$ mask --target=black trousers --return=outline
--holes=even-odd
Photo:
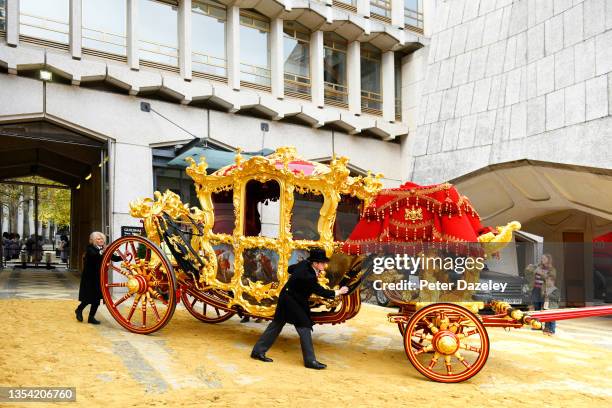
[[[267,327],[255,345],[252,352],[254,354],[265,354],[273,344],[281,332],[285,324],[284,322],[272,321]],[[312,340],[310,327],[295,327],[298,334],[299,334],[304,363],[308,363],[316,360]]]
[[[99,304],[97,303],[91,303],[89,315],[90,318],[93,318],[95,315],[97,311]],[[82,302],[78,305],[77,310],[79,310],[81,313],[84,309],[89,303]]]

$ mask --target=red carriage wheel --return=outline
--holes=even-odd
[[[106,248],[102,262],[100,273],[102,293],[106,305],[113,318],[122,326],[132,332],[142,334],[150,334],[164,327],[173,315],[176,305],[176,284],[172,266],[163,252],[152,241],[140,236],[128,236],[120,238],[113,242]]]
[[[449,383],[454,383],[464,381],[476,375],[484,366],[488,357],[490,345],[486,329],[478,317],[463,307],[453,304],[440,303],[427,306],[416,312],[409,321],[404,332],[404,347],[408,358],[412,364],[421,374],[435,381]]]
[[[231,318],[235,313],[235,312],[223,309],[221,309],[209,304],[205,301],[205,297],[197,295],[188,289],[182,290],[181,297],[182,301],[185,307],[192,316],[201,321],[207,323],[221,323]]]

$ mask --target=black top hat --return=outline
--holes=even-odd
[[[329,262],[330,260],[326,255],[325,251],[323,249],[319,248],[311,248],[309,254],[309,256],[308,261],[313,262]]]

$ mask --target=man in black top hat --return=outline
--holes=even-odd
[[[250,357],[266,362],[274,361],[265,355],[267,351],[274,343],[286,323],[293,324],[299,334],[304,363],[307,368],[324,369],[326,365],[317,361],[315,357],[311,334],[313,324],[308,303],[310,297],[313,293],[322,297],[331,298],[348,293],[348,288],[344,286],[338,290],[330,290],[323,287],[317,282],[317,276],[323,273],[328,264],[329,259],[321,248],[312,248],[309,258],[289,267],[288,271],[290,275],[289,279],[280,293],[274,319],[268,326],[255,345]]]

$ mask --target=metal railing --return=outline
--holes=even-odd
[[[141,59],[147,60],[172,66],[178,66],[178,47],[173,46],[140,39],[139,40],[139,50],[141,54]]]
[[[348,87],[344,85],[328,82],[324,82],[324,98],[326,102],[328,101],[339,102],[345,104],[348,102]]]
[[[30,27],[36,30],[40,30],[58,34],[64,38],[60,40],[57,38],[51,38],[48,36],[42,36],[41,39],[68,43],[69,37],[69,23],[67,22],[24,13],[20,13],[20,26]],[[34,37],[39,37],[36,35],[31,35],[28,33],[21,30],[21,34]]]
[[[202,53],[193,51],[192,54],[192,67],[193,71],[205,73],[223,77],[227,77],[227,67],[225,59],[212,56]]]
[[[307,95],[309,96],[311,93],[311,82],[310,78],[291,73],[285,72],[284,75],[284,83],[286,92]]]
[[[382,111],[382,94],[370,91],[362,90],[361,93],[361,103],[362,109],[377,111]]]
[[[241,62],[240,66],[241,78],[242,81],[253,83],[258,85],[269,86],[271,85],[271,70],[268,68],[262,67]]]
[[[83,46],[89,48],[100,50],[107,52],[115,53],[119,55],[127,55],[127,37],[124,35],[116,34],[99,30],[87,28],[88,27],[83,26],[82,30]],[[89,40],[95,43],[100,43],[104,45],[95,47],[93,44],[89,44],[84,40]],[[112,52],[109,48],[114,49]]]

